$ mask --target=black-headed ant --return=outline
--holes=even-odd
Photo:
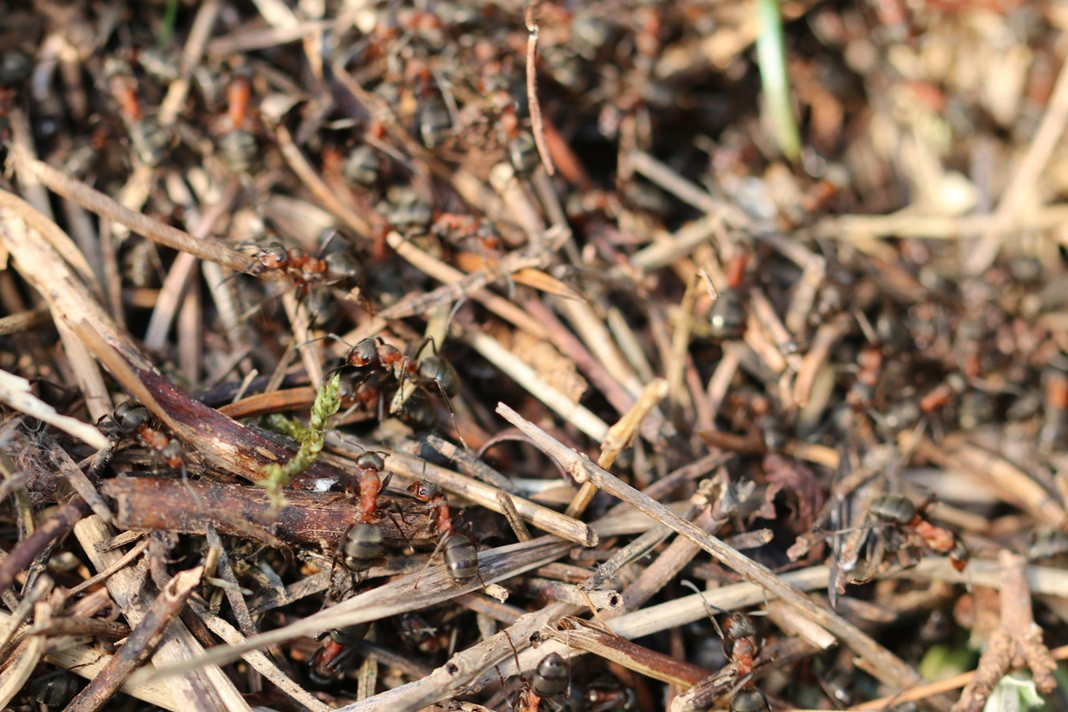
[[[330,631],[315,652],[311,662],[310,677],[317,685],[326,685],[342,674],[355,653],[353,646],[363,640],[370,627],[366,622]]]
[[[375,452],[365,452],[356,459],[357,472],[347,486],[349,492],[357,494],[358,522],[350,527],[343,536],[338,549],[343,565],[351,571],[359,573],[368,569],[374,561],[382,558],[384,554],[384,543],[382,530],[378,524],[378,496],[390,477],[382,480],[381,473],[385,466],[383,456]]]
[[[765,696],[756,686],[754,679],[756,669],[761,663],[757,661],[763,650],[763,641],[757,637],[756,627],[750,615],[740,611],[730,612],[721,627],[717,622],[711,606],[704,598],[703,593],[689,582],[684,582],[701,596],[711,621],[723,642],[723,653],[733,667],[727,675],[722,671],[708,679],[713,683],[713,694],[718,694],[718,699],[731,698],[730,712],[770,712],[770,706]],[[716,608],[721,613],[726,612]]]
[[[118,406],[109,417],[122,433],[130,435],[136,434],[145,445],[159,453],[170,467],[184,470],[186,462],[185,455],[179,443],[154,426],[151,414],[146,407],[133,401],[126,401]]]
[[[140,162],[148,166],[158,166],[166,156],[171,144],[171,134],[154,120],[145,117],[137,93],[137,82],[128,64],[121,60],[111,60],[105,67],[111,93],[118,104],[127,129],[134,154]]]
[[[740,289],[749,257],[748,253],[743,253],[732,260],[728,266],[727,283],[724,289],[720,289],[709,313],[710,336],[716,340],[741,338],[745,331],[747,314]]]
[[[247,117],[247,111],[251,96],[251,83],[247,76],[237,75],[230,80],[226,91],[228,128],[220,140],[219,145],[220,152],[231,169],[238,173],[247,173],[255,160],[257,146],[255,136],[245,128]]]
[[[434,518],[434,527],[441,537],[430,559],[440,550],[444,550],[444,559],[448,574],[457,584],[466,584],[479,575],[479,564],[477,550],[471,539],[465,535],[455,532],[447,498],[439,486],[433,483],[422,481],[413,483],[407,490],[410,494],[433,512]]]
[[[925,515],[934,499],[929,497],[925,502],[918,506],[906,497],[898,494],[884,494],[873,500],[869,508],[873,517],[885,523],[895,526],[921,543],[923,547],[931,551],[948,557],[956,570],[963,571],[967,564],[968,553],[963,544],[954,533],[929,521]]]

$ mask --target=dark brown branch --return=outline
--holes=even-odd
[[[337,545],[347,528],[356,522],[358,509],[339,493],[287,492],[288,505],[273,513],[268,495],[262,488],[238,485],[151,478],[120,478],[103,483],[102,492],[116,501],[116,524],[126,529],[168,530],[186,533],[203,533],[209,523],[223,534],[247,537],[276,546],[283,545],[275,536],[290,542]],[[379,521],[387,545],[427,544],[434,540],[428,512],[424,510],[395,516],[385,513]],[[379,506],[387,509],[388,498],[383,496]]]

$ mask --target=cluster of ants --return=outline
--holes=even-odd
[[[383,533],[379,523],[383,508],[379,501],[390,480],[382,453],[366,451],[355,460],[355,471],[343,485],[357,507],[355,522],[342,535],[335,557],[346,569],[359,576],[386,556]],[[902,495],[888,494],[876,498],[868,508],[871,518],[893,528],[911,544],[948,557],[956,569],[964,570],[968,552],[954,533],[929,521],[930,499],[918,505]],[[731,682],[723,686],[722,697],[731,697],[731,712],[763,712],[770,709],[766,698],[752,680],[762,648],[751,618],[743,613],[730,613],[722,625],[723,652],[732,665]],[[432,513],[432,526],[440,538],[431,559],[441,550],[448,575],[458,585],[468,584],[478,576],[479,561],[476,546],[469,537],[457,532],[446,495],[436,484],[418,480],[402,491],[392,493],[413,498]],[[442,376],[452,369],[439,357],[428,357],[429,366],[414,366],[395,348],[370,337],[356,344],[345,357],[346,366],[366,375],[378,369],[395,373],[398,378],[413,375],[436,384],[446,393],[455,393],[455,376]],[[144,406],[130,400],[118,407],[110,417],[114,437],[136,436],[174,468],[185,468],[185,458],[179,444],[161,429]],[[370,627],[366,623],[328,631],[310,660],[310,679],[323,685],[343,674]],[[572,687],[563,657],[552,652],[543,659],[517,697],[516,710],[536,710],[542,700],[556,700]],[[593,705],[590,709],[632,709],[633,700],[617,692],[593,688],[583,691],[583,704]]]
[[[458,377],[447,361],[435,355],[416,360],[404,355],[399,349],[376,338],[365,338],[351,347],[335,371],[345,373],[343,400],[347,405],[369,405],[380,398],[384,380],[436,388],[446,399],[458,393]],[[334,558],[356,576],[386,557],[383,533],[379,523],[384,510],[379,497],[390,485],[383,454],[366,452],[357,457],[353,474],[342,484],[356,506],[355,522],[343,533]],[[966,567],[967,550],[954,533],[929,521],[930,500],[917,504],[903,495],[887,494],[874,499],[868,509],[872,521],[892,528],[908,546],[947,556],[959,571]],[[732,712],[762,712],[770,709],[766,698],[753,681],[762,646],[751,619],[741,612],[729,615],[722,626],[723,652],[732,665],[730,682],[722,684],[721,697],[730,698]],[[458,585],[468,584],[478,576],[479,562],[477,549],[471,538],[457,532],[446,494],[436,485],[422,480],[394,494],[413,498],[432,514],[431,522],[440,539],[430,560],[441,550],[449,577]],[[120,405],[110,417],[114,437],[135,436],[160,455],[170,467],[185,469],[185,458],[177,441],[166,434],[144,406],[131,401]],[[368,623],[328,631],[310,659],[310,680],[324,685],[343,674],[369,629]],[[543,700],[551,706],[571,688],[570,674],[563,658],[555,653],[546,656],[537,666],[530,681],[525,683],[516,699],[516,709],[536,711]],[[633,700],[610,691],[593,688],[581,692],[582,704],[593,705],[588,709],[633,708]]]
[[[379,494],[388,486],[389,476],[381,477],[386,463],[380,453],[368,452],[357,457],[355,473],[346,484],[346,491],[355,498],[357,509],[356,522],[347,529],[340,541],[337,554],[345,568],[356,574],[363,573],[385,556],[383,533],[379,525]],[[446,495],[435,483],[416,481],[400,494],[408,494],[432,512],[433,526],[440,538],[431,559],[439,550],[443,551],[446,569],[451,579],[459,585],[467,584],[478,576],[478,555],[475,545],[469,537],[454,531],[454,523]],[[328,681],[342,672],[355,644],[362,640],[369,628],[365,623],[330,631],[312,657],[311,678],[317,682]]]

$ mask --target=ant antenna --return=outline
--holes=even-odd
[[[709,603],[705,597],[705,592],[701,591],[695,584],[688,580],[684,579],[680,581],[682,585],[689,588],[699,595],[716,632],[721,639],[725,639],[725,635],[715,618],[716,613],[713,613],[713,608],[721,614],[725,614],[729,612],[713,604]]]
[[[447,326],[452,320],[458,312],[460,308],[467,300],[466,295],[461,295],[459,299],[455,302],[452,308],[449,313],[448,317],[446,321]]]
[[[328,333],[321,336],[315,337],[307,340],[298,345],[298,348],[315,342],[328,339],[332,339],[341,343],[351,349],[354,346],[345,340],[345,339],[338,335],[333,333]]]

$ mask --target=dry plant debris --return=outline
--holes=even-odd
[[[1068,189],[1068,14],[1053,2],[616,0],[602,3],[464,0],[224,3],[45,0],[0,4],[0,513],[0,705],[6,709],[331,710],[981,710],[1008,675],[1028,675],[1048,710],[1068,708],[1062,662],[1068,655]]]

